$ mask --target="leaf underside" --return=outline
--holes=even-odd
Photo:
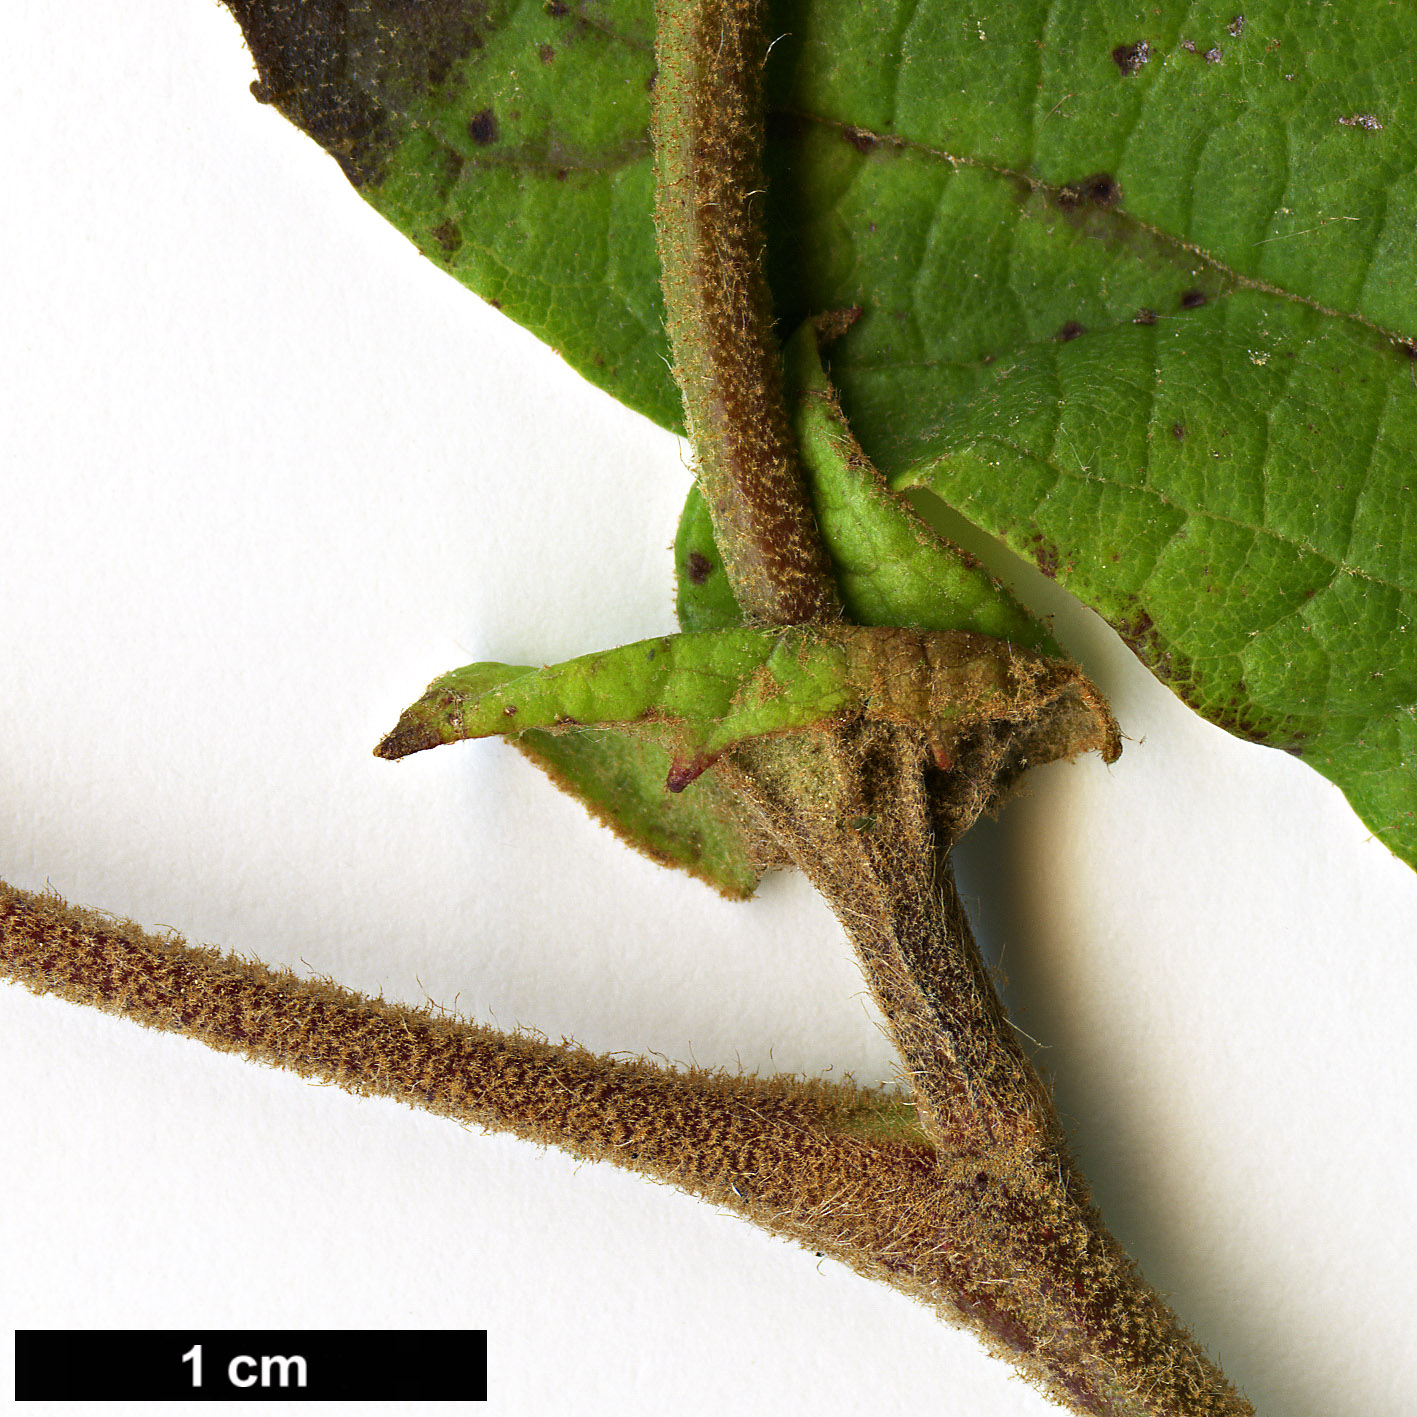
[[[594,817],[628,844],[662,865],[685,870],[734,900],[752,896],[766,864],[740,823],[733,796],[712,773],[704,776],[693,794],[668,792],[664,785],[673,765],[672,753],[657,743],[612,731],[585,729],[560,733],[532,729],[511,740],[515,747],[545,771],[554,783],[581,802]]]
[[[768,224],[773,285],[784,330],[821,311],[860,305],[863,315],[831,350],[831,378],[862,449],[895,487],[927,487],[1052,574],[1115,625],[1144,661],[1202,714],[1241,735],[1295,751],[1341,786],[1370,828],[1404,859],[1417,865],[1417,658],[1412,627],[1417,584],[1417,512],[1410,476],[1417,435],[1417,45],[1406,9],[1370,0],[1334,8],[1286,3],[1134,7],[1094,0],[1010,4],[984,17],[949,0],[801,0],[779,7],[770,71]],[[668,427],[678,426],[679,400],[667,364],[651,214],[652,9],[647,0],[483,4],[228,0],[247,30],[268,97],[333,151],[364,196],[442,266],[552,344],[587,377]]]

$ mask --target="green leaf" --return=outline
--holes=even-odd
[[[910,627],[933,631],[960,630],[1007,640],[1053,657],[1062,654],[1047,630],[973,557],[929,528],[904,499],[893,494],[852,435],[823,367],[816,332],[810,322],[803,325],[783,350],[791,415],[821,532],[834,566],[847,612],[859,624]]]
[[[585,729],[558,733],[532,729],[509,741],[548,774],[554,784],[578,799],[595,818],[627,843],[662,865],[683,869],[733,899],[751,897],[766,866],[740,824],[733,795],[710,773],[692,793],[670,793],[664,785],[673,765],[669,751],[650,740],[617,732]]]
[[[819,348],[819,323],[830,325],[834,338],[860,314],[853,311],[825,322],[805,321],[784,348],[784,389],[817,524],[832,561],[843,603],[853,623],[930,630],[961,630],[1007,640],[1053,657],[1062,653],[1048,632],[977,560],[930,529],[904,499],[892,493],[850,432],[824,369]],[[743,617],[724,572],[705,501],[696,487],[688,495],[675,543],[677,614],[684,630],[723,628],[741,624]]]
[[[824,627],[740,628],[658,637],[539,669],[478,662],[436,679],[375,751],[389,760],[471,737],[518,736],[528,730],[617,727],[673,749],[673,762],[664,782],[670,792],[681,792],[733,747],[750,739],[809,731],[857,714],[923,731],[942,770],[952,767],[958,747],[993,723],[1045,720],[1047,754],[1055,758],[1097,748],[1111,761],[1121,749],[1111,717],[1075,666],[1035,655],[1001,641],[976,635],[837,625]]]
[[[658,864],[685,870],[732,899],[749,898],[770,862],[743,829],[737,812],[735,795],[710,774],[693,794],[671,793],[665,785],[674,768],[672,754],[655,736],[567,726],[563,713],[542,714],[542,722],[558,725],[558,732],[534,726],[534,713],[518,714],[515,704],[498,699],[501,718],[488,733],[498,733],[544,771],[556,786],[578,800],[594,819]],[[468,666],[430,685],[429,698],[450,682],[463,697],[493,696],[501,687],[554,672],[486,662]],[[382,756],[397,758],[418,748],[407,746],[423,730],[423,700],[401,718],[398,728],[377,750]]]
[[[674,544],[676,596],[676,615],[681,628],[689,631],[723,629],[741,625],[744,618],[730,584],[713,532],[708,505],[695,485],[689,492],[679,523]]]
[[[948,0],[801,0],[781,7],[772,57],[769,171],[773,283],[784,329],[822,311],[860,305],[864,315],[832,350],[832,380],[862,449],[895,486],[928,487],[1056,576],[1121,630],[1145,661],[1204,715],[1247,736],[1294,750],[1342,786],[1370,826],[1402,857],[1417,864],[1417,659],[1412,628],[1417,582],[1417,519],[1409,475],[1417,445],[1417,41],[1406,9],[1384,3],[1199,5],[1144,12],[1110,0],[1016,3],[983,13]],[[347,30],[316,64],[269,36],[253,44],[270,95],[338,154],[365,195],[435,259],[557,347],[591,379],[670,427],[679,404],[666,364],[652,225],[647,133],[651,8],[640,0],[572,6],[489,2],[472,22],[461,7],[353,0]]]

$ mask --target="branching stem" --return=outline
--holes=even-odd
[[[0,885],[0,975],[361,1094],[386,1096],[666,1180],[900,1288],[969,1326],[1058,1402],[1097,1417],[1254,1417],[1104,1229],[1072,1164],[1048,1094],[1012,1034],[955,896],[947,856],[956,830],[1028,756],[1012,719],[955,762],[949,792],[930,776],[947,768],[914,726],[860,720],[741,748],[728,766],[770,838],[815,881],[849,932],[906,1063],[920,1125],[883,1097],[849,1088],[658,1069],[399,1007],[100,918]],[[766,48],[759,0],[658,0],[657,217],[671,339],[700,476],[733,589],[748,619],[774,626],[830,622],[843,614],[786,421],[757,212],[763,182],[761,77]]]
[[[1080,1412],[1198,1417],[1251,1411],[1144,1282],[1091,1207],[1046,1090],[1015,1040],[959,905],[948,860],[959,819],[941,834],[943,798],[982,800],[1009,758],[1009,725],[970,764],[953,764],[956,783],[977,770],[980,783],[948,792],[927,781],[926,745],[917,731],[856,721],[816,734],[744,745],[733,757],[740,793],[759,810],[761,831],[814,881],[847,930],[902,1056],[920,1117],[936,1146],[937,1187],[928,1209],[973,1278],[990,1288],[1004,1321],[983,1325],[996,1346],[1058,1399]],[[658,76],[654,120],[658,168],[656,212],[668,323],[699,474],[734,590],[748,617],[783,624],[840,614],[788,431],[754,201],[761,186],[763,0],[658,0]],[[979,1310],[966,1299],[954,1312],[977,1323]]]
[[[937,1152],[888,1099],[848,1087],[665,1069],[484,1028],[426,1010],[401,1007],[99,916],[0,884],[0,974],[37,991],[92,1006],[363,1095],[382,1096],[665,1180],[897,1288],[970,1326],[1040,1386],[1077,1411],[1108,1417],[1243,1417],[1253,1410],[1234,1395],[1083,1205],[1050,1178],[1002,1180],[982,1169],[976,1155]],[[1107,1278],[1081,1289],[1060,1279],[1091,1272]]]

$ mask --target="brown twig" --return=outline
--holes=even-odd
[[[1043,1389],[1078,1410],[1110,1417],[1239,1417],[1252,1411],[1232,1393],[1081,1202],[1057,1186],[995,1179],[969,1154],[937,1153],[891,1097],[839,1085],[663,1069],[473,1025],[432,1011],[401,1007],[95,915],[0,884],[0,973],[36,991],[92,1006],[362,1095],[383,1096],[667,1181],[899,1289],[974,1329]]]
[[[1091,746],[1116,754],[1115,724],[1100,705],[1101,738],[1069,744],[1059,719],[1003,724],[936,778],[930,778],[928,745],[918,730],[859,721],[804,738],[747,744],[733,756],[741,793],[760,811],[760,830],[813,880],[848,932],[903,1058],[921,1119],[937,1146],[937,1210],[969,1272],[997,1289],[990,1336],[1010,1359],[1067,1405],[1086,1413],[1237,1414],[1250,1411],[1138,1274],[1091,1208],[1046,1089],[1012,1035],[955,893],[948,851],[1000,782],[1029,761],[1028,740],[1053,737],[1062,757]],[[735,593],[748,616],[780,624],[837,614],[807,493],[791,453],[753,198],[761,184],[761,69],[764,58],[761,0],[659,0],[654,128],[658,168],[656,212],[668,321],[702,484]]]

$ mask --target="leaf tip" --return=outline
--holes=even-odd
[[[381,740],[374,750],[374,755],[379,758],[392,761],[401,759],[417,752],[437,746],[444,741],[433,725],[412,710],[408,710],[400,718],[394,729]]]

